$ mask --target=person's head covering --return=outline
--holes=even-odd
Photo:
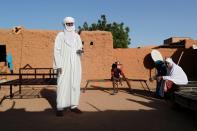
[[[170,67],[174,64],[173,60],[171,58],[167,58],[165,61],[167,62],[165,63],[169,63]]]
[[[115,64],[117,65],[121,65],[120,61],[116,61]]]
[[[66,30],[70,32],[75,31],[75,24],[74,26],[75,21],[73,17],[65,17],[63,21],[63,23],[65,27]],[[68,26],[67,23],[73,23],[73,25],[72,26]]]
[[[65,23],[75,23],[75,21],[73,17],[65,17],[63,21],[65,25]]]
[[[116,61],[115,64],[116,64],[118,69],[121,69],[121,65],[123,65],[119,62],[121,61]]]

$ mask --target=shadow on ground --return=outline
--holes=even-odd
[[[24,109],[14,109],[14,102],[12,107],[6,111],[0,113],[0,130],[3,131],[9,130],[32,131],[46,130],[48,131],[61,130],[66,131],[64,130],[81,131],[100,131],[104,130],[109,131],[143,131],[147,130],[156,131],[176,131],[174,130],[183,131],[187,130],[192,131],[197,131],[197,123],[196,125],[197,120],[196,113],[194,112],[183,109],[179,110],[176,109],[162,108],[161,101],[148,97],[152,100],[149,102],[144,102],[139,100],[135,100],[130,98],[126,99],[131,102],[134,102],[153,108],[149,110],[109,110],[93,112],[88,112],[86,111],[81,114],[75,114],[71,112],[64,112],[64,117],[55,117],[55,92],[51,90],[43,89],[41,92],[42,97],[46,98],[53,108],[38,112],[29,112]],[[137,91],[133,94],[135,95],[147,97],[145,92],[141,91]]]

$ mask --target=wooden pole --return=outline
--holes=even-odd
[[[184,53],[184,51],[182,51],[178,61],[177,64],[178,66],[179,64],[181,59]]]

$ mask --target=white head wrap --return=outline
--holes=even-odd
[[[171,58],[167,58],[165,61],[169,63],[171,67],[174,63],[173,60]]]
[[[72,47],[75,46],[76,37],[75,28],[74,22],[75,22],[74,18],[70,17],[65,17],[63,21],[63,24],[65,28],[64,31],[64,37],[65,35],[64,39],[66,44]],[[67,26],[66,23],[73,23],[73,26]]]
[[[63,23],[65,27],[66,30],[70,32],[75,31],[75,24],[74,26],[75,21],[73,17],[65,17],[63,21]],[[73,23],[73,26],[67,26],[66,23]]]

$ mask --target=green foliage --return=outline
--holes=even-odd
[[[129,32],[130,31],[129,27],[125,27],[124,24],[125,23],[120,23],[120,24],[115,22],[111,23],[108,23],[105,15],[101,15],[101,18],[96,22],[98,23],[93,23],[89,26],[87,22],[84,22],[83,26],[82,27],[80,26],[78,27],[79,31],[79,32],[87,30],[86,31],[102,30],[100,31],[110,31],[112,33],[113,37],[113,47],[116,48],[128,48],[128,46],[130,43]]]

